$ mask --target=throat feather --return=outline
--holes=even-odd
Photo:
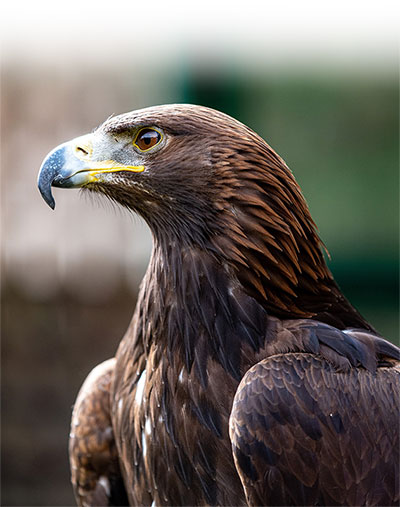
[[[145,351],[155,342],[166,353],[171,364],[175,364],[178,353],[188,373],[194,368],[202,387],[207,387],[207,366],[211,360],[218,363],[238,382],[242,376],[242,343],[248,344],[255,353],[264,345],[267,322],[267,311],[253,299],[243,292],[234,274],[222,263],[208,252],[195,249],[188,249],[184,251],[169,250],[167,260],[164,252],[155,252],[149,267],[151,275],[143,290],[143,299],[146,310],[142,318],[144,322],[153,324],[142,326]]]

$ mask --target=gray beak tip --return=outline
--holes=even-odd
[[[81,175],[81,171],[86,171],[88,167],[86,162],[78,158],[75,153],[76,149],[76,139],[62,144],[51,151],[44,160],[39,171],[38,180],[38,188],[44,200],[51,209],[55,210],[55,201],[52,194],[52,187],[69,188],[77,188],[82,186],[82,182],[85,182],[85,177]]]
[[[44,160],[40,169],[38,177],[38,186],[41,196],[51,209],[55,209],[55,201],[53,197],[51,188],[57,178],[60,178],[60,174],[65,162],[65,144],[54,149]]]
[[[42,197],[49,207],[54,210],[55,206],[55,201],[52,194],[51,189],[51,182],[45,180],[47,180],[48,179],[44,179],[44,181],[39,179],[39,190]]]

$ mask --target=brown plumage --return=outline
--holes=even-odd
[[[94,368],[83,384],[76,400],[72,416],[69,449],[71,473],[71,478],[76,499],[79,505],[127,505],[128,502],[119,464],[118,452],[115,443],[112,426],[110,406],[110,387],[115,366],[115,358],[111,358]]]
[[[49,186],[79,186],[102,194],[144,217],[153,233],[154,243],[151,260],[141,288],[133,319],[106,374],[109,391],[108,403],[95,401],[105,398],[104,383],[94,382],[79,395],[74,411],[70,452],[77,503],[89,505],[108,472],[94,466],[96,451],[86,443],[92,431],[96,435],[98,450],[115,458],[112,438],[104,448],[102,435],[112,429],[126,491],[131,505],[396,505],[399,499],[398,477],[399,349],[380,337],[343,296],[325,263],[320,240],[300,190],[285,162],[252,130],[224,114],[199,106],[173,105],[145,109],[108,119],[88,140],[75,140],[71,149],[79,157],[81,168],[69,168],[71,154],[63,146],[44,161],[38,183],[46,202],[54,206]],[[114,481],[106,501],[111,505],[122,484]],[[157,142],[153,147],[142,128],[148,128]],[[76,420],[86,429],[80,435],[73,429]],[[87,462],[81,460],[88,447],[91,455]]]

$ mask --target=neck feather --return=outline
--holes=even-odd
[[[144,349],[148,350],[153,343],[159,343],[161,353],[167,353],[171,364],[180,357],[188,371],[193,367],[203,385],[207,385],[207,365],[210,360],[219,362],[235,379],[240,380],[242,344],[244,340],[255,352],[263,345],[267,320],[267,311],[241,289],[240,284],[227,263],[223,263],[208,251],[195,248],[180,249],[174,246],[168,247],[156,244],[144,282],[139,302],[142,326],[139,332],[144,343]]]

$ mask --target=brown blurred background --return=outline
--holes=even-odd
[[[398,124],[397,29],[389,2],[368,10],[362,2],[346,3],[346,17],[340,6],[321,8],[318,2],[303,2],[299,8],[285,1],[271,11],[268,2],[246,2],[246,8],[208,2],[192,9],[180,2],[141,3],[117,1],[108,10],[93,2],[61,2],[56,5],[42,1],[2,6],[2,74],[1,83],[2,159],[2,278],[2,505],[72,505],[73,499],[69,480],[67,445],[71,408],[83,379],[95,364],[113,355],[131,317],[140,281],[147,266],[152,240],[143,222],[99,199],[87,199],[77,191],[55,191],[57,209],[53,213],[41,199],[36,187],[37,173],[44,155],[59,143],[92,130],[108,116],[159,103],[188,102],[216,107],[234,116],[261,134],[289,164],[299,182],[332,258],[329,264],[346,295],[383,335],[398,342]]]

